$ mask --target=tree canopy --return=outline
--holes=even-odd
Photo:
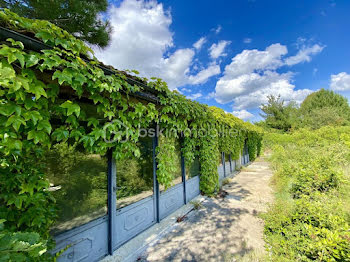
[[[329,90],[322,89],[309,95],[302,103],[299,110],[301,125],[305,127],[309,127],[313,129],[317,129],[323,126],[328,125],[345,125],[349,123],[350,119],[350,107],[346,98],[341,95]]]
[[[347,99],[341,95],[329,90],[322,89],[309,95],[305,99],[301,104],[299,108],[295,102],[286,103],[278,96],[269,95],[268,99],[268,103],[261,106],[263,113],[261,115],[265,120],[259,123],[258,125],[283,131],[288,131],[292,128],[297,128],[304,127],[312,129],[318,129],[324,126],[330,125],[335,126],[342,126],[350,124],[350,107]]]
[[[108,0],[54,0],[0,0],[0,6],[3,8],[7,8],[16,13],[27,18],[48,20],[53,23],[71,33],[78,38],[91,44],[97,45],[101,47],[106,47],[110,39],[111,27],[109,22],[101,18],[101,12],[106,12],[108,5]]]
[[[270,95],[268,98],[268,103],[261,106],[261,109],[264,113],[260,115],[265,119],[265,126],[271,128],[278,129],[284,131],[288,131],[292,126],[293,122],[295,122],[295,118],[297,107],[295,103],[291,102],[287,104],[284,100],[279,97],[281,96],[277,96]]]

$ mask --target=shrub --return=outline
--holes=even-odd
[[[290,134],[266,134],[264,146],[272,149],[273,153],[270,160],[276,172],[273,178],[273,183],[276,190],[276,201],[263,216],[265,223],[264,235],[273,261],[350,261],[350,209],[348,204],[350,192],[349,175],[346,171],[348,167],[350,150],[349,143],[349,127],[328,127],[311,132],[307,130],[303,130]]]

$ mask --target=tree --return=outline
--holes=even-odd
[[[287,131],[291,129],[296,120],[297,107],[295,102],[291,102],[287,104],[279,96],[269,95],[268,98],[268,103],[261,106],[261,109],[264,113],[260,115],[265,119],[265,125],[266,127],[278,129],[283,131]]]
[[[328,125],[345,125],[349,124],[350,118],[350,107],[346,98],[332,91],[322,89],[309,95],[303,102],[300,107],[300,116],[301,126],[308,127],[313,129],[317,129],[323,126]]]
[[[322,89],[318,91],[311,94],[305,98],[300,107],[300,110],[304,113],[310,113],[312,110],[327,107],[336,108],[342,112],[343,113],[349,113],[349,105],[347,99],[341,95],[329,90]]]
[[[0,6],[3,8],[7,8],[21,16],[36,19],[48,20],[53,23],[71,33],[78,38],[95,45],[102,47],[106,47],[110,39],[111,28],[110,23],[101,17],[101,12],[106,12],[108,5],[108,0],[26,0],[0,0]]]

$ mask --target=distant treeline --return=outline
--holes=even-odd
[[[322,89],[311,94],[298,106],[296,102],[292,101],[287,103],[278,96],[274,96],[272,95],[268,97],[268,103],[261,106],[263,121],[256,123],[260,126],[269,129],[276,129],[284,132],[302,128],[318,129],[324,126],[330,125],[333,126],[345,126],[350,125],[350,107],[347,99],[341,95],[329,90]]]

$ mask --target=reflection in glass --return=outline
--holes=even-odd
[[[182,179],[181,160],[181,145],[179,139],[174,137],[170,137],[160,136],[159,139],[159,146],[162,147],[162,145],[166,144],[174,146],[175,150],[173,154],[170,159],[172,159],[176,169],[174,173],[174,178],[172,182],[172,186],[182,183]],[[164,191],[164,186],[160,185],[160,191]]]
[[[52,230],[53,235],[65,231],[81,225],[106,214],[107,210],[107,157],[102,157],[97,154],[93,154],[85,153],[83,149],[76,146],[70,146],[66,143],[61,143],[54,146],[47,152],[43,158],[43,163],[46,168],[46,173],[50,183],[49,189],[55,198],[58,209],[58,218]]]
[[[225,153],[225,162],[229,162],[230,161],[229,158],[229,154]]]
[[[218,165],[221,166],[223,165],[223,161],[222,163],[223,159],[222,161],[223,155],[223,153],[220,153],[220,157],[218,159]]]
[[[248,153],[248,147],[247,142],[245,142],[243,150],[243,155],[249,154]]]
[[[149,196],[153,195],[153,146],[151,137],[140,137],[138,144],[141,154],[140,158],[132,157],[116,161],[117,176],[116,180],[117,186],[117,209],[121,208],[136,202]]]
[[[186,164],[186,179],[189,179],[196,176],[200,174],[200,166],[199,159],[200,158],[196,157],[190,166],[187,166]]]

